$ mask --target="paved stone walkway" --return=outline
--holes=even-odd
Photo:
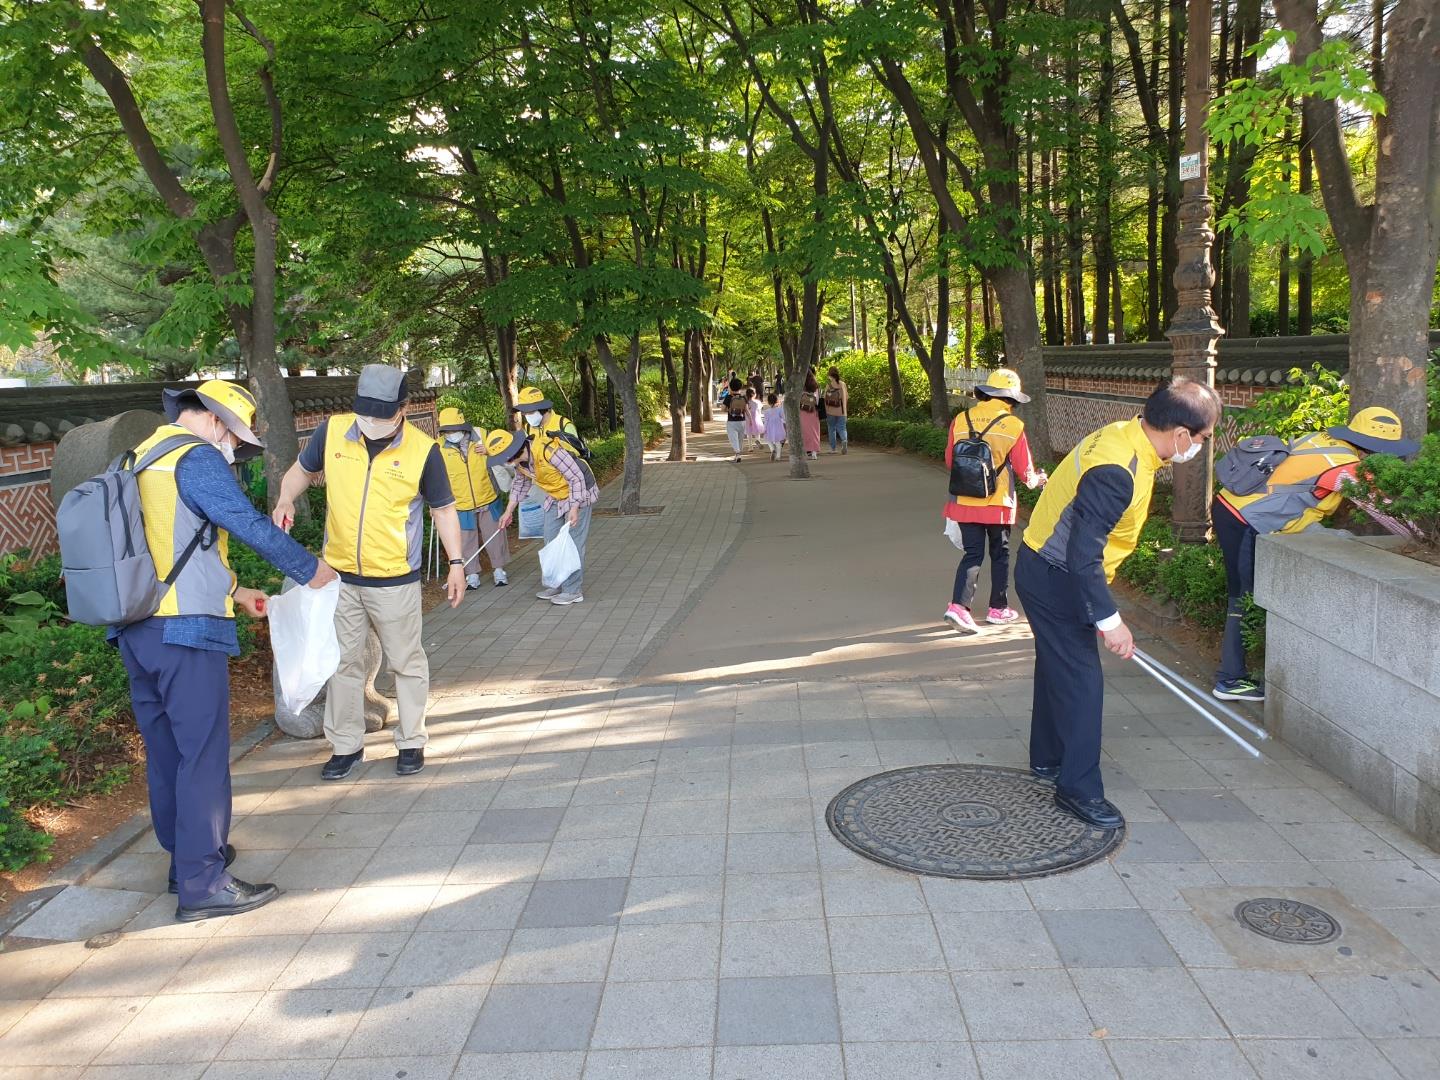
[[[542,691],[517,692],[470,646],[436,667],[450,682],[436,703],[427,771],[399,781],[385,736],[355,783],[319,784],[320,745],[285,741],[246,757],[235,769],[235,832],[241,876],[281,883],[287,895],[250,916],[177,926],[164,886],[166,858],[147,836],[88,883],[92,904],[142,908],[111,947],[18,940],[0,956],[0,1078],[474,1078],[478,1080],[1092,1080],[1290,1080],[1434,1080],[1440,1069],[1440,861],[1282,745],[1254,763],[1131,667],[1108,665],[1106,785],[1131,822],[1128,840],[1114,858],[1074,873],[1015,884],[923,879],[871,865],[832,840],[822,820],[827,800],[848,783],[886,768],[950,760],[1023,765],[1030,685],[1013,662],[1000,682],[908,674],[897,657],[889,680],[792,671],[765,678],[679,679],[666,672],[596,685],[605,673],[520,668],[522,681],[548,680]],[[755,486],[747,509],[741,479],[770,465],[671,466],[648,471],[646,502],[668,507],[651,522],[596,521],[595,603],[618,593],[598,567],[659,567],[664,581],[624,619],[616,599],[605,626],[646,622],[638,639],[687,609],[709,569],[669,558],[675,550],[727,542],[661,526],[693,487],[715,502],[716,532],[735,537],[740,517],[771,511],[762,492],[802,501],[819,537],[843,535],[847,510],[820,484]],[[1338,917],[1345,933],[1328,947],[1270,944],[1240,928],[1231,914],[1238,901],[1265,895],[1309,900]],[[466,629],[502,619],[547,650],[566,626],[515,587],[487,592]],[[905,458],[873,456],[900,501],[936,485],[934,473]],[[893,547],[897,569],[924,564],[933,536]],[[978,674],[966,661],[986,644],[953,638],[957,670]],[[741,532],[729,564],[763,556]],[[644,663],[645,641],[633,641],[621,666]],[[64,939],[64,917],[30,927]],[[870,578],[853,575],[860,611]]]

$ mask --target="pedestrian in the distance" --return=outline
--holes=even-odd
[[[817,459],[821,443],[818,386],[812,371],[807,374],[799,401],[799,406],[803,449],[809,459]]]
[[[729,395],[725,403],[727,421],[726,425],[727,435],[734,454],[734,461],[739,462],[743,454],[746,435],[746,423],[748,416],[748,403],[744,393],[744,384],[737,378],[732,378],[728,386]]]
[[[832,454],[836,453],[838,443],[841,455],[848,454],[848,388],[841,377],[838,367],[832,365],[828,371],[823,400],[830,452]]]
[[[1031,772],[1056,783],[1056,805],[1098,829],[1119,828],[1125,820],[1105,798],[1100,766],[1104,682],[1096,634],[1109,651],[1125,660],[1134,656],[1134,638],[1123,621],[1108,586],[1120,564],[1134,549],[1147,516],[1156,472],[1166,463],[1184,463],[1198,454],[1221,416],[1221,402],[1212,387],[1179,377],[1164,383],[1147,399],[1141,417],[1107,425],[1085,437],[1063,460],[1048,481],[1026,528],[1016,563],[1016,585],[1033,632],[1036,654],[1030,745]]]
[[[786,427],[783,407],[779,403],[778,395],[772,392],[768,397],[768,405],[764,414],[764,440],[771,453],[771,461],[779,461],[782,448],[786,441]]]
[[[757,447],[764,434],[764,428],[761,418],[761,409],[760,398],[753,387],[746,387],[747,412],[746,427],[746,435]]]
[[[773,392],[777,395],[783,398],[785,391],[784,385],[783,372],[777,369],[772,382]]]
[[[748,384],[753,390],[757,401],[762,400],[765,390],[765,377],[758,367],[752,367],[748,380]]]
[[[498,490],[483,447],[484,432],[471,426],[459,409],[450,407],[439,411],[440,445],[459,515],[467,586],[471,590],[479,588],[482,570],[481,558],[488,556],[492,567],[494,584],[498,587],[508,585],[508,578],[505,569],[510,557],[507,533],[496,526],[504,507],[504,498]]]
[[[1017,373],[1004,368],[993,371],[986,384],[973,390],[979,404],[958,414],[952,422],[946,448],[946,469],[953,469],[957,447],[973,449],[977,441],[985,443],[994,472],[994,487],[989,495],[952,495],[944,506],[944,518],[957,527],[964,553],[955,576],[951,602],[943,616],[958,631],[969,634],[980,632],[972,607],[987,546],[991,557],[991,582],[987,623],[1008,625],[1020,617],[1008,603],[1010,564],[1010,534],[1016,515],[1015,483],[1018,477],[1031,489],[1045,483],[1045,475],[1034,468],[1023,421],[1012,412],[1014,404],[1029,402]]]

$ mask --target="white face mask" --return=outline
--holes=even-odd
[[[1176,440],[1177,452],[1171,460],[1171,464],[1178,464],[1188,462],[1198,455],[1203,445],[1203,440],[1199,440],[1191,436],[1191,444],[1183,453],[1178,451],[1178,433],[1177,431]]]
[[[458,445],[462,443],[465,437],[464,432],[449,432],[445,434],[445,440],[452,445]]]
[[[530,426],[535,427],[539,427],[543,419],[543,413],[539,412],[530,412],[525,414],[525,419]]]
[[[386,439],[392,437],[399,428],[400,424],[398,420],[387,420],[361,416],[357,418],[357,426],[364,437],[374,440]]]
[[[228,464],[233,465],[235,461],[235,447],[229,442],[229,432],[222,421],[217,421],[218,434],[210,440]]]

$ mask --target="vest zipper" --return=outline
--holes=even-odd
[[[358,515],[357,528],[357,575],[364,575],[362,558],[364,517],[368,496],[369,485],[375,457],[371,457],[367,465],[365,483]]]

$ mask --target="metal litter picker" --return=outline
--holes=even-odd
[[[1209,710],[1206,706],[1213,706],[1222,714],[1261,741],[1269,740],[1268,733],[1225,704],[1206,700],[1208,696],[1202,688],[1161,663],[1137,647],[1132,658],[1145,671],[1188,705],[1213,726],[1255,758],[1262,758],[1260,750],[1249,743]]]

